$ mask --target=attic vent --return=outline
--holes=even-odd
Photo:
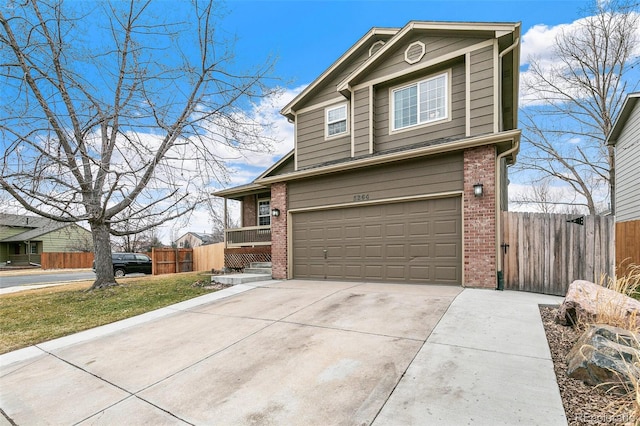
[[[384,46],[385,42],[381,40],[379,40],[372,45],[369,50],[369,56],[371,56],[378,52],[383,46]]]
[[[421,60],[425,53],[425,44],[419,41],[410,44],[405,52],[405,61],[410,64],[414,64]]]

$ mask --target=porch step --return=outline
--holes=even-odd
[[[233,285],[250,283],[252,282],[267,281],[272,279],[271,274],[240,273],[242,274],[216,275],[211,276],[211,281],[223,284]]]
[[[243,273],[252,274],[265,274],[271,276],[272,274],[272,262],[251,262],[249,267],[244,269]]]
[[[251,261],[249,269],[258,268],[267,268],[271,269],[272,267],[272,263],[270,262],[252,262]]]
[[[244,273],[249,274],[263,274],[271,276],[272,272],[271,268],[251,267],[250,268],[246,268],[244,269]]]

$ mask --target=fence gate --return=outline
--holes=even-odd
[[[580,221],[576,215],[511,212],[503,212],[503,229],[502,250],[505,285],[506,289],[564,296],[570,283],[578,279],[599,283],[605,275],[613,277],[615,272],[615,233],[613,216],[584,216]]]
[[[151,259],[152,257],[152,267],[153,275],[178,273],[183,272],[189,272],[193,271],[193,249],[189,248],[173,249],[175,248],[152,248]]]

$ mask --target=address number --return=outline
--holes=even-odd
[[[357,194],[353,196],[353,201],[365,201],[369,200],[369,194]]]

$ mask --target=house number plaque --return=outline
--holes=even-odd
[[[365,201],[369,200],[369,194],[357,194],[353,196],[353,201]]]

